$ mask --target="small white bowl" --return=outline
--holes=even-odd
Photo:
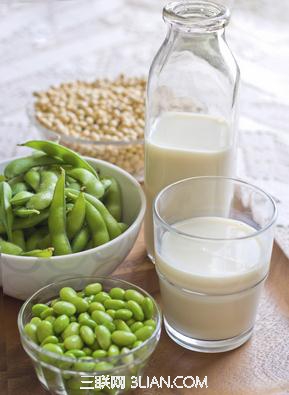
[[[139,183],[127,172],[116,166],[104,161],[90,158],[86,158],[93,167],[99,170],[102,176],[114,176],[119,183],[121,189],[123,204],[123,221],[129,225],[129,228],[122,234],[113,240],[101,246],[85,251],[78,253],[48,258],[22,257],[5,254],[1,254],[0,261],[0,287],[2,283],[4,293],[10,296],[23,300],[29,297],[39,289],[48,284],[68,278],[80,276],[106,276],[113,272],[116,268],[125,258],[131,250],[135,242],[139,232],[144,215],[146,206],[144,193]],[[0,174],[2,173],[6,165],[13,159],[0,162]]]

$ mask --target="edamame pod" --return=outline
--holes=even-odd
[[[47,233],[47,231],[48,231],[46,227],[42,227],[44,228],[38,229],[31,234],[28,238],[26,244],[27,250],[31,251],[32,250],[40,248],[38,245],[38,244],[43,238]]]
[[[12,193],[10,185],[7,182],[3,181],[1,182],[0,183],[0,217],[9,241],[12,241],[12,234],[13,216],[12,207],[10,201],[12,197]]]
[[[18,255],[22,252],[22,248],[17,245],[10,242],[4,240],[0,238],[0,252],[5,254],[14,255]]]
[[[105,223],[103,218],[99,212],[93,205],[88,202],[86,202],[86,219],[88,226],[90,229],[91,234],[93,242],[93,247],[96,247],[100,245],[104,244],[110,240],[109,234]]]
[[[79,231],[73,239],[71,245],[73,254],[74,253],[80,252],[84,250],[85,250],[86,247],[90,237],[90,233],[88,227],[84,227]]]
[[[50,141],[32,140],[20,145],[36,149],[46,153],[50,157],[60,159],[65,163],[72,165],[74,167],[78,167],[86,169],[97,177],[98,177],[96,172],[94,168],[85,160],[79,155],[73,151],[68,148],[61,145],[55,142]],[[5,176],[7,176],[5,173],[4,171]]]
[[[104,190],[105,192],[104,186],[100,180],[96,177],[89,171],[83,168],[74,168],[74,169],[67,171],[67,174],[76,180],[80,182],[85,189],[86,193],[90,194],[96,197],[97,198],[101,198],[104,194]]]
[[[4,175],[9,179],[25,173],[33,167],[42,166],[51,164],[55,163],[59,163],[63,162],[58,158],[57,159],[47,156],[42,152],[40,153],[36,153],[30,156],[25,157],[13,160],[6,167],[4,171]]]
[[[71,248],[66,232],[66,220],[65,197],[64,193],[65,179],[65,174],[62,168],[61,174],[56,184],[52,201],[50,207],[49,212],[48,225],[51,239],[51,243],[54,250],[55,255],[65,255],[71,253]]]
[[[121,191],[119,185],[115,179],[114,178],[110,178],[111,184],[106,194],[105,201],[105,205],[108,210],[115,219],[119,222],[121,221],[122,213],[122,206]]]
[[[40,181],[40,173],[36,169],[32,168],[27,172],[25,173],[24,178],[25,182],[35,191],[37,191],[39,187]]]
[[[12,232],[12,243],[16,244],[17,245],[24,250],[26,249],[26,245],[23,231],[21,230],[16,230]]]
[[[11,186],[12,194],[13,196],[21,192],[27,191],[28,190],[27,186],[25,182],[19,182]]]
[[[42,171],[40,174],[40,184],[36,194],[29,200],[27,204],[27,208],[33,209],[42,210],[48,207],[52,200],[55,187],[56,183],[57,183],[58,177],[56,173],[51,171]]]
[[[25,207],[20,207],[15,209],[14,208],[13,213],[17,216],[23,218],[24,218],[28,217],[37,215],[36,216],[40,214],[40,211],[35,209],[29,209]]]
[[[82,228],[84,223],[85,217],[86,204],[85,199],[83,193],[80,193],[76,200],[74,205],[71,211],[68,213],[67,218],[66,229],[67,227],[67,235],[69,239],[72,239]],[[83,248],[84,248],[88,240],[87,240]]]
[[[28,191],[22,191],[13,196],[10,202],[11,202],[12,206],[22,206],[26,204],[34,194]]]

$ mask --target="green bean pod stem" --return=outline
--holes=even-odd
[[[111,185],[108,190],[105,199],[105,205],[108,210],[115,219],[119,222],[121,221],[122,213],[122,206],[121,191],[118,183],[114,178],[110,178],[111,184]]]
[[[46,248],[48,249],[39,250],[41,249],[36,249],[31,251],[23,252],[19,255],[23,256],[27,256],[43,258],[48,258],[52,256],[53,254],[53,248]]]
[[[60,159],[51,158],[50,156],[46,155],[42,152],[43,153],[36,153],[30,156],[25,157],[16,159],[10,162],[6,167],[4,171],[4,175],[9,179],[25,173],[34,167],[47,165],[57,163],[61,163]]]
[[[22,248],[15,244],[10,242],[8,242],[0,238],[0,252],[5,254],[14,255],[18,255],[23,251]]]
[[[100,245],[104,244],[110,240],[109,234],[104,220],[102,216],[98,210],[91,203],[87,202],[86,203],[86,220],[92,237],[93,243],[93,247],[96,247]]]
[[[52,200],[55,187],[56,183],[57,183],[58,177],[56,173],[52,171],[42,171],[40,174],[40,184],[36,194],[29,200],[27,204],[27,208],[42,210],[48,207]]]
[[[49,141],[36,140],[32,140],[20,145],[35,149],[46,153],[50,157],[58,159],[61,159],[64,163],[72,165],[74,167],[78,167],[86,169],[97,177],[98,177],[96,172],[94,168],[85,160],[79,155],[73,151],[68,148],[61,145],[55,142]]]
[[[67,224],[66,222],[67,234],[68,238],[71,239],[82,229],[84,223],[85,217],[86,204],[85,199],[85,198],[82,192],[78,196],[72,209],[68,214],[67,217]]]
[[[81,168],[75,168],[66,172],[71,177],[80,182],[85,189],[86,192],[96,197],[96,198],[100,198],[104,195],[104,191],[105,191],[103,183],[95,176],[89,171],[85,169]]]
[[[14,221],[12,207],[10,202],[12,197],[12,191],[10,186],[7,182],[3,181],[1,182],[0,183],[0,214],[1,222],[8,237],[8,241],[12,241],[12,233],[13,219]]]
[[[56,184],[52,201],[50,206],[49,213],[48,224],[52,247],[54,248],[54,255],[65,255],[71,253],[71,248],[66,232],[66,206],[64,189],[65,187],[65,171],[61,168],[61,174]]]

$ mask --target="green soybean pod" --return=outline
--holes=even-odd
[[[12,236],[13,216],[12,207],[10,202],[12,197],[12,191],[10,186],[7,182],[3,181],[1,182],[0,183],[0,217],[7,235],[8,237],[8,241],[12,241]]]
[[[125,291],[125,298],[127,301],[132,300],[136,302],[141,306],[145,298],[144,297],[141,293],[136,290],[132,289],[129,289]]]
[[[117,287],[115,287],[110,289],[109,294],[112,299],[115,299],[124,300],[125,294],[125,290],[121,288]]]
[[[134,333],[137,339],[140,340],[144,341],[151,337],[154,331],[154,328],[150,326],[143,326],[143,327],[139,329]]]
[[[86,202],[86,219],[91,235],[93,243],[93,247],[96,247],[106,243],[110,240],[110,238],[105,222],[103,218],[99,212],[93,205],[88,202]]]
[[[76,180],[81,183],[87,193],[97,198],[101,198],[104,194],[105,188],[104,190],[104,186],[100,180],[94,175],[89,171],[83,168],[74,168],[71,170],[67,171],[67,174]]]
[[[31,198],[27,203],[27,208],[39,210],[43,210],[49,206],[51,202],[53,197],[54,191],[58,178],[57,174],[52,171],[40,171],[40,184],[36,194],[31,197]]]
[[[43,166],[56,163],[61,163],[60,159],[51,158],[43,153],[35,153],[31,156],[16,159],[10,162],[6,167],[4,171],[4,173],[5,177],[9,179],[20,175],[27,172],[29,170],[33,167]]]
[[[12,194],[13,196],[16,195],[21,192],[27,191],[28,188],[27,187],[26,183],[21,181],[21,182],[16,183],[11,186]]]
[[[71,244],[72,252],[75,253],[80,252],[87,249],[86,247],[88,243],[90,238],[90,234],[89,230],[87,226],[84,226],[75,236],[72,240]]]
[[[125,331],[117,330],[112,333],[111,338],[114,344],[115,344],[121,347],[128,346],[132,345],[137,339],[136,335],[131,332]]]
[[[40,211],[39,211],[35,209],[29,209],[25,207],[18,207],[14,209],[13,212],[15,215],[21,218],[25,218],[33,216],[36,216],[40,214]]]
[[[68,213],[67,218],[66,226],[67,230],[67,235],[69,239],[72,239],[82,228],[84,223],[85,217],[86,204],[85,199],[83,193],[80,193],[77,198],[73,207],[71,211]]]
[[[37,191],[39,187],[40,183],[40,175],[39,171],[34,168],[32,168],[25,173],[24,178],[25,182],[35,191]]]
[[[93,345],[93,344],[95,340],[95,336],[93,331],[89,326],[83,325],[82,325],[79,332],[80,334],[80,336],[85,344],[89,346]]]
[[[98,343],[103,350],[108,350],[111,344],[111,336],[112,336],[109,330],[103,325],[100,325],[95,328],[95,333],[96,339]]]
[[[24,250],[26,249],[26,245],[23,231],[21,230],[14,230],[12,233],[12,243],[16,244],[17,245]]]
[[[102,216],[105,222],[111,240],[112,239],[113,239],[120,235],[122,232],[118,224],[118,223],[110,213],[102,202],[98,199],[93,196],[86,193],[84,193],[86,201],[92,204],[99,212]],[[78,196],[78,192],[74,190],[67,188],[66,190],[66,194],[72,198],[75,202],[76,197]]]
[[[58,316],[54,322],[53,325],[54,332],[58,335],[62,333],[68,326],[70,322],[68,315],[63,314],[59,316]]]
[[[55,142],[50,141],[32,140],[20,145],[29,147],[46,153],[50,157],[57,159],[61,159],[63,162],[73,166],[74,167],[78,167],[86,169],[97,177],[97,173],[93,167],[85,160],[79,155],[75,152],[66,147],[63,146]],[[4,173],[6,176],[5,172]]]
[[[38,344],[37,331],[37,326],[34,324],[30,322],[31,323],[26,324],[24,328],[24,331],[27,335],[33,341],[37,344]]]
[[[64,193],[65,175],[63,168],[61,174],[57,182],[55,187],[52,201],[50,206],[49,213],[48,224],[52,247],[54,248],[54,255],[64,255],[72,253],[71,248],[66,232],[66,220],[65,197]]]
[[[141,307],[137,302],[133,300],[129,300],[127,303],[127,306],[133,314],[133,318],[138,321],[143,321],[144,319],[144,313]]]
[[[112,182],[106,194],[105,199],[105,205],[108,210],[115,219],[119,222],[121,221],[122,213],[122,204],[121,191],[118,182],[112,177],[108,179]]]
[[[42,321],[37,327],[37,337],[39,342],[42,343],[42,342],[46,337],[54,335],[53,328],[52,324],[50,322],[46,321]]]
[[[152,318],[154,313],[154,305],[152,299],[149,297],[145,297],[141,305],[145,316],[145,319],[148,320]]]
[[[51,238],[49,233],[48,233],[42,237],[42,239],[37,242],[36,248],[41,249],[45,249],[51,247]]]
[[[48,231],[46,227],[42,227],[41,229],[38,229],[35,231],[29,236],[27,240],[26,245],[27,250],[33,250],[39,248],[38,244],[43,238],[47,233],[47,231]]]
[[[47,209],[42,211],[39,213],[41,214],[29,216],[24,218],[16,218],[14,219],[13,228],[15,230],[21,229],[25,229],[33,227],[41,223],[47,219],[49,214],[49,210]]]
[[[20,255],[23,250],[22,249],[22,248],[15,244],[14,243],[8,242],[0,238],[0,252],[5,254],[14,255]]]
[[[61,315],[65,314],[70,317],[71,316],[73,316],[76,312],[76,308],[72,303],[64,301],[57,301],[53,306],[53,308],[56,313],[56,314]]]
[[[13,196],[10,202],[12,205],[13,206],[21,206],[25,205],[34,194],[28,191],[22,191]]]

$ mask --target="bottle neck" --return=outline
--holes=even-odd
[[[230,17],[229,9],[219,4],[209,1],[199,0],[201,1],[193,0],[183,0],[179,1],[175,1],[167,4],[163,10],[163,18],[166,23],[169,24],[172,29],[180,32],[192,34],[210,34],[223,35],[225,26],[228,24]]]

